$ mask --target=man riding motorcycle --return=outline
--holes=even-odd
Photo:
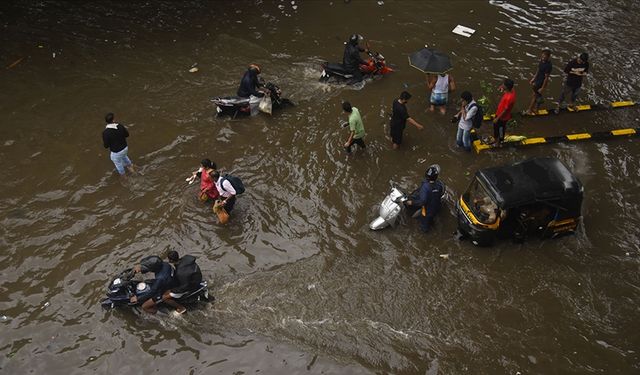
[[[419,190],[418,196],[406,201],[405,204],[409,206],[420,207],[420,211],[418,215],[418,219],[420,223],[420,229],[424,232],[428,232],[433,223],[435,217],[441,206],[441,201],[445,191],[445,187],[443,183],[437,180],[440,172],[440,167],[436,164],[429,166],[425,172],[425,178]]]
[[[141,302],[143,310],[148,313],[153,314],[157,313],[157,308],[156,303],[160,301],[164,292],[170,287],[173,280],[173,268],[167,263],[162,261],[161,257],[155,256],[148,256],[150,257],[143,258],[140,263],[135,265],[132,269],[134,273],[142,273],[153,272],[155,275],[154,281],[148,291],[138,297],[134,295],[130,297],[130,302],[133,304]]]
[[[343,65],[345,69],[354,76],[354,81],[358,82],[362,80],[362,74],[359,68],[359,66],[363,64],[367,64],[367,62],[360,57],[360,52],[368,52],[368,49],[362,48],[358,45],[359,41],[364,38],[357,34],[352,34],[345,46],[343,57]]]
[[[191,291],[200,287],[200,283],[202,282],[202,274],[199,267],[195,262],[196,258],[190,255],[186,255],[182,257],[175,251],[170,251],[167,256],[168,260],[175,268],[174,284],[172,288],[164,293],[162,297],[163,301],[169,305],[174,307],[179,315],[186,312],[186,308],[174,300],[181,297]]]
[[[237,96],[245,98],[248,98],[252,95],[258,97],[263,97],[268,90],[264,88],[261,82],[259,81],[258,76],[261,72],[261,70],[259,66],[255,64],[250,64],[247,70],[241,80],[240,85],[237,92]]]

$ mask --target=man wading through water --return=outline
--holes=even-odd
[[[128,147],[126,138],[130,135],[124,125],[115,123],[115,117],[113,113],[109,113],[105,115],[106,126],[102,134],[104,148],[110,148],[110,157],[115,166],[118,173],[121,177],[125,178],[125,168],[133,174],[135,171],[132,161],[128,158]]]
[[[390,133],[393,149],[398,149],[402,143],[403,136],[403,132],[406,126],[406,123],[409,123],[421,131],[424,127],[409,116],[406,106],[406,104],[412,96],[408,91],[403,91],[398,99],[393,102],[392,109],[392,113],[390,123]]]
[[[354,107],[348,102],[344,102],[342,106],[344,113],[348,115],[348,123],[350,131],[350,134],[348,139],[344,146],[347,153],[350,154],[352,145],[356,144],[363,149],[367,148],[366,147],[363,139],[365,135],[365,132],[362,120],[358,108]]]

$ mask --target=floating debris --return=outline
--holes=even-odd
[[[470,37],[476,30],[470,28],[465,26],[459,25],[458,25],[451,31],[455,34],[467,37]]]
[[[194,67],[188,70],[190,71],[188,72],[193,73],[197,72],[200,70],[196,67]]]
[[[10,69],[14,67],[20,63],[24,58],[25,57],[22,57],[20,58],[9,65],[8,64],[7,69]]]
[[[440,254],[439,257],[443,259],[449,259],[450,255],[448,254]]]

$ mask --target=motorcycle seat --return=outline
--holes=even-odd
[[[245,106],[249,105],[250,101],[250,99],[236,96],[228,96],[226,97],[216,97],[212,99],[212,102],[219,105],[234,106],[234,105],[239,106]]]
[[[345,69],[343,65],[339,63],[329,63],[326,65],[326,69],[336,72],[344,74],[348,74],[349,72]]]

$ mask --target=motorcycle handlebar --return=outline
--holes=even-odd
[[[133,269],[127,269],[120,273],[120,277],[127,281],[131,280],[135,275],[135,273]]]

